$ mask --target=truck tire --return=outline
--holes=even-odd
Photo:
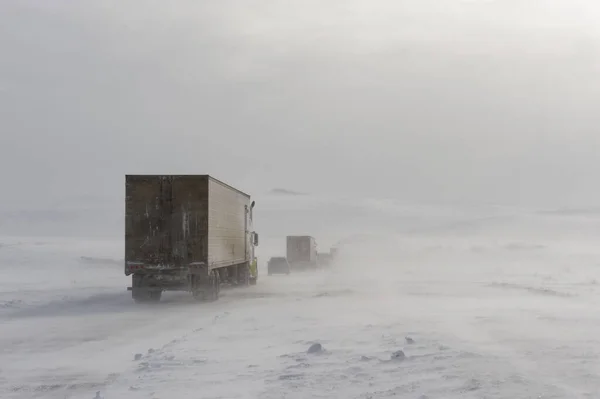
[[[198,300],[202,300],[203,298],[203,293],[202,288],[199,284],[199,280],[198,276],[192,276],[191,292],[194,299]]]
[[[147,302],[147,294],[138,288],[134,287],[132,289],[132,299],[137,303],[142,303]]]
[[[219,296],[220,295],[221,283],[221,278],[219,270],[215,270],[216,282],[217,300]]]
[[[162,295],[162,291],[153,290],[149,290],[141,287],[132,288],[132,297],[136,303],[159,302]]]
[[[149,287],[144,284],[144,276],[136,274],[132,274],[132,298],[136,303],[159,302],[161,298],[162,294],[162,290],[152,290],[148,289],[152,287]]]
[[[203,300],[210,302],[216,301],[219,299],[220,287],[220,279],[219,274],[217,270],[211,270],[209,274],[208,289],[204,291],[203,296]]]
[[[162,296],[162,291],[160,290],[161,291],[152,290],[154,291],[149,291],[148,296],[150,300],[151,301],[155,302],[159,302]]]
[[[248,264],[244,264],[239,266],[238,265],[239,269],[238,286],[240,286],[245,287],[250,285],[250,269]]]
[[[204,301],[205,299],[205,291],[207,287],[204,285],[200,276],[194,275],[192,278],[192,294],[195,299],[200,301]]]

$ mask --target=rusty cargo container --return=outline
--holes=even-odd
[[[254,204],[249,195],[208,175],[126,175],[125,236],[125,276],[132,276],[132,296],[137,301],[159,301],[163,290],[190,291],[196,298],[207,300],[218,299],[221,284],[247,285],[257,281],[254,251],[259,236],[252,230]]]
[[[317,267],[317,247],[315,239],[310,236],[287,236],[286,241],[286,256],[292,270],[297,270],[315,268]]]

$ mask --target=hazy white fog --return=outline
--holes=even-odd
[[[124,173],[210,173],[255,195],[277,186],[313,193],[397,198],[409,201],[464,201],[541,206],[588,206],[600,201],[600,143],[598,106],[600,97],[600,5],[582,0],[515,1],[385,0],[285,1],[138,1],[134,0],[62,1],[7,0],[0,3],[0,166],[3,172],[2,209],[50,208],[66,202],[106,201],[120,210]]]
[[[347,398],[600,398],[600,275],[600,155],[600,5],[594,0],[34,0],[0,0],[0,398],[91,398],[100,390],[103,398],[282,398],[334,397]],[[250,193],[257,202],[255,230],[260,233],[258,285],[241,289],[224,289],[219,303],[197,304],[189,293],[166,293],[156,306],[137,306],[125,288],[133,281],[123,275],[124,175],[128,173],[208,173]],[[316,237],[320,253],[339,243],[340,255],[332,267],[312,273],[267,276],[268,257],[285,254],[285,235],[308,234]],[[315,341],[324,345],[326,351],[315,356],[305,353]],[[280,194],[289,189],[306,195]],[[390,357],[401,349],[406,358]]]

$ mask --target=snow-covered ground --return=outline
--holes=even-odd
[[[110,240],[75,238],[0,237],[0,398],[94,398],[98,390],[104,399],[261,398],[600,398],[600,247],[598,241],[600,218],[593,213],[547,213],[493,208],[464,210],[402,206],[387,202],[311,202],[300,198],[285,200],[264,198],[262,216],[257,212],[257,229],[262,233],[260,260],[283,252],[283,235],[312,231],[328,245],[342,239],[345,243],[340,261],[331,270],[270,277],[263,272],[256,287],[223,291],[218,303],[196,303],[185,293],[166,293],[159,305],[135,305],[125,288],[130,282],[123,274],[121,237]],[[324,345],[322,353],[306,353],[315,341]],[[393,352],[404,350],[405,358],[391,359]]]

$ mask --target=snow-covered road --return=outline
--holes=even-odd
[[[494,235],[399,236],[396,243],[357,243],[332,270],[286,276],[262,276],[255,287],[225,290],[218,303],[196,303],[187,294],[167,293],[158,305],[138,306],[131,301],[119,258],[121,242],[3,239],[0,251],[0,398],[94,398],[98,390],[104,399],[264,398],[600,398],[600,321],[599,250],[579,239],[554,241],[540,233],[544,240],[514,241]],[[306,350],[317,341],[326,351],[310,355]],[[407,357],[393,360],[390,355],[402,349]]]

